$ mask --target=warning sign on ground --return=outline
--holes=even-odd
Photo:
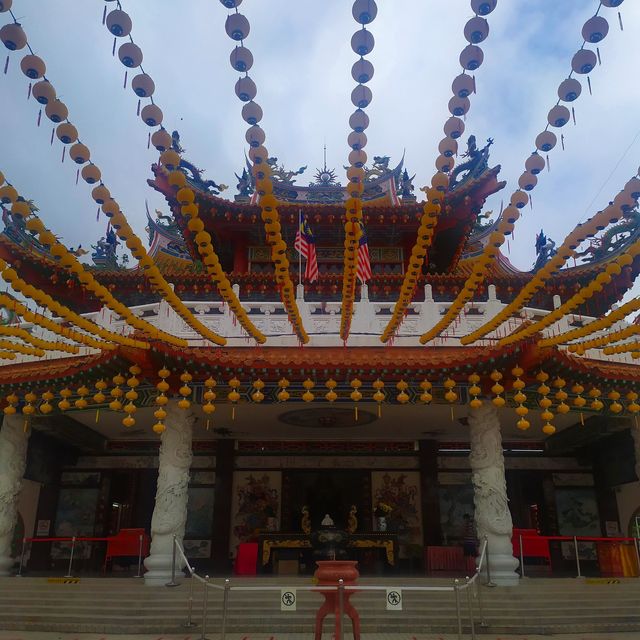
[[[285,588],[281,590],[281,611],[296,611],[297,599],[296,594],[296,590],[292,588]]]
[[[386,594],[386,609],[391,610],[402,611],[402,591],[399,589],[387,589]]]

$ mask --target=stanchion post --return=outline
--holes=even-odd
[[[638,574],[640,577],[640,553],[639,549],[640,539],[636,538],[634,538],[634,548],[636,556],[637,566],[638,570]]]
[[[458,631],[457,636],[458,640],[462,640],[462,625],[460,605],[459,580],[455,578],[453,588],[454,590],[456,611],[457,623],[457,627]]]
[[[73,536],[72,539],[68,569],[68,570],[67,574],[63,577],[69,578],[73,577],[72,572],[72,565],[74,557],[75,546],[76,538],[77,537]]]
[[[338,616],[336,621],[337,631],[338,633],[336,634],[337,640],[343,640],[344,636],[343,622],[344,614],[344,581],[341,577],[338,582],[337,592],[338,598]]]
[[[524,561],[523,541],[522,534],[519,534],[520,556],[520,563],[521,573],[520,577],[522,578],[525,576]]]
[[[139,546],[138,563],[138,567],[137,574],[133,577],[137,578],[141,578],[142,576],[142,565],[143,543],[143,536],[141,533],[139,536]]]
[[[229,579],[225,579],[224,587],[223,600],[223,606],[221,627],[220,640],[226,640],[226,630],[227,618],[228,602],[230,590],[230,583]]]
[[[203,587],[204,587],[202,616],[201,633],[200,640],[208,640],[206,637],[206,631],[208,603],[208,592],[209,576],[205,575]],[[224,640],[225,636],[224,625],[221,632],[221,639]],[[224,618],[223,620],[223,626],[224,624]]]
[[[486,544],[485,549],[485,553],[487,572],[487,581],[486,586],[495,588],[496,584],[492,582],[491,576],[490,563],[490,558],[488,540],[487,536],[484,537]]]
[[[180,585],[176,580],[176,561],[177,543],[177,539],[175,534],[173,535],[172,552],[172,562],[171,581],[164,586],[171,587],[175,587]]]
[[[24,561],[26,549],[26,538],[23,537],[22,542],[22,546],[19,565],[18,572],[17,571],[16,577],[22,577],[22,572],[24,564]]]
[[[475,594],[477,594],[479,610],[480,624],[481,628],[485,628],[488,626],[484,616],[484,609],[482,591],[482,584],[478,578],[474,583]]]
[[[195,569],[193,566],[188,566],[189,571],[190,575],[190,579],[188,601],[188,613],[187,620],[184,625],[185,628],[190,628],[196,625],[195,624],[192,619],[193,609],[193,595],[195,579],[194,577]]]
[[[578,578],[582,577],[581,575],[581,571],[579,553],[577,538],[576,536],[573,536],[574,542],[574,547],[576,559],[577,571],[577,576]]]
[[[473,608],[472,595],[470,586],[469,582],[469,578],[467,575],[466,580],[466,586],[468,606],[471,634],[471,639],[475,640],[476,637],[475,632],[474,615]]]

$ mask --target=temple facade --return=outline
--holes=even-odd
[[[299,313],[310,340],[302,346],[281,298],[251,170],[242,170],[234,199],[222,198],[219,186],[186,160],[179,167],[195,195],[202,227],[188,224],[166,167],[155,164],[149,184],[165,196],[169,213],[148,214],[149,255],[191,314],[226,342],[214,347],[148,285],[144,269],[122,263],[118,238],[109,233],[92,248],[90,273],[157,336],[150,340],[95,293],[3,203],[4,234],[0,235],[0,259],[17,267],[24,279],[104,332],[142,342],[102,349],[85,343],[71,352],[21,353],[0,366],[5,415],[0,437],[0,573],[14,570],[28,537],[25,570],[44,571],[65,565],[70,543],[37,538],[103,538],[128,529],[144,530],[150,538],[146,583],[164,585],[170,577],[174,535],[197,566],[224,574],[237,570],[243,545],[258,544],[253,571],[308,573],[314,566],[310,538],[326,518],[351,535],[350,550],[364,573],[421,573],[428,569],[428,549],[463,545],[465,514],[473,517],[478,541],[486,539],[493,580],[506,585],[517,582],[511,537],[514,527],[547,535],[636,535],[639,515],[635,391],[640,372],[630,352],[606,353],[600,346],[540,345],[540,341],[587,326],[618,302],[640,271],[635,252],[591,298],[529,339],[510,342],[508,338],[544,319],[636,245],[638,209],[630,206],[621,221],[600,233],[569,267],[557,271],[526,305],[486,338],[467,345],[461,340],[506,308],[555,254],[555,244],[541,233],[537,241],[538,261],[530,273],[517,271],[501,253],[453,326],[425,348],[417,343],[448,311],[495,232],[497,223],[481,215],[486,198],[503,187],[485,149],[469,140],[469,160],[452,173],[443,216],[437,220],[429,256],[415,283],[415,294],[391,343],[380,343],[411,261],[422,209],[405,166],[379,156],[367,171],[363,199],[372,277],[358,285],[348,343],[341,336],[342,218],[348,194],[325,165],[308,186],[297,186],[294,173],[269,160]],[[199,253],[203,229],[210,231],[219,261],[251,323],[267,340],[263,346],[247,333],[205,269]],[[293,245],[302,219],[313,231],[319,277],[306,283]],[[17,300],[4,306],[3,326],[19,328],[44,341],[57,336],[26,317]],[[100,542],[83,541],[74,552],[87,570],[98,570],[105,558]],[[634,331],[622,318],[610,331]],[[183,152],[174,133],[173,149]],[[62,314],[54,322],[69,327]],[[179,345],[160,338],[174,335]]]

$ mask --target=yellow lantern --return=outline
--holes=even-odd
[[[359,390],[363,383],[357,378],[356,378],[351,381],[350,385],[353,390],[350,395],[351,400],[356,404],[354,408],[355,412],[355,420],[358,421],[358,409],[357,404],[362,398],[362,394]]]

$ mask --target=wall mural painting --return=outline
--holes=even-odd
[[[91,537],[94,533],[96,512],[99,494],[99,489],[95,488],[64,487],[60,489],[55,524],[55,537]],[[51,550],[51,556],[53,560],[69,558],[71,543],[53,542]],[[88,542],[78,542],[75,547],[74,557],[88,559],[91,555],[92,544]]]
[[[234,473],[233,484],[233,496],[231,542],[231,550],[234,554],[238,543],[254,540],[261,532],[278,530],[280,519],[280,507],[282,476],[281,472],[274,471],[258,473],[240,471]]]
[[[601,536],[600,521],[595,491],[590,488],[556,488],[556,501],[560,536]],[[595,543],[581,542],[578,544],[580,559],[596,559]],[[561,542],[563,557],[567,559],[575,558],[575,549],[572,542]]]
[[[213,521],[214,491],[214,487],[199,488],[190,487],[188,494],[187,519],[185,531],[185,538],[195,538],[204,539],[211,538]]]
[[[420,479],[419,472],[405,472],[381,471],[371,473],[372,489],[372,509],[374,513],[382,506],[385,513],[387,531],[397,533],[399,542],[406,545],[422,545],[422,529],[420,505]]]
[[[438,489],[440,509],[440,519],[444,544],[448,544],[452,542],[457,542],[462,536],[464,520],[464,515],[467,513],[473,517],[474,513],[474,491],[469,479],[469,483],[443,486]]]

